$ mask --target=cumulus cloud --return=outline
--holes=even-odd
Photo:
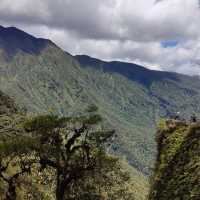
[[[187,74],[200,74],[200,11],[199,0],[117,0],[42,0],[14,0],[1,0],[0,5],[0,22],[4,25],[13,25],[23,29],[28,32],[40,37],[50,38],[64,49],[74,54],[86,54],[107,60],[116,60],[129,61],[139,63],[153,69],[166,70],[179,72]],[[169,43],[175,42],[173,46],[161,45]]]

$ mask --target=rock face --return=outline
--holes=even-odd
[[[155,173],[153,177],[152,183],[153,183],[151,190],[149,199],[152,200],[200,200],[200,122],[189,124],[182,122],[170,121],[168,122],[164,122],[159,128],[157,138],[158,147],[158,151],[157,162],[155,168]]]

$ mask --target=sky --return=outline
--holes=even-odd
[[[132,62],[143,65],[151,69],[170,71],[193,75],[200,75],[200,4],[199,0],[13,0],[0,0],[0,24],[4,26],[15,26],[37,37],[48,38],[65,50],[72,54],[85,54],[105,60],[116,60]]]

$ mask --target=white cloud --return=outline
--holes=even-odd
[[[199,64],[200,56],[200,12],[198,0],[124,0],[44,0],[14,0],[1,0],[0,5],[0,18],[3,25],[15,25],[34,35],[51,39],[63,48],[73,54],[86,54],[108,60],[114,59],[128,61],[137,62],[154,69],[160,69],[192,74],[200,73]],[[169,41],[176,40],[180,43],[172,48],[164,48],[160,43],[163,41]]]

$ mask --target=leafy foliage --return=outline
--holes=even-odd
[[[8,141],[1,141],[0,144],[0,181],[2,181],[8,185],[8,188],[5,194],[7,200],[16,200],[17,196],[16,188],[17,188],[18,181],[19,177],[20,177],[27,173],[31,173],[31,166],[34,162],[36,160],[32,160],[25,156],[30,156],[33,152],[38,144],[32,138],[22,136],[24,137],[19,137],[8,139]],[[9,168],[11,165],[16,167],[15,168],[10,175],[9,173],[8,175]]]
[[[57,116],[53,116],[49,115],[36,117],[29,121],[24,124],[25,129],[32,132],[36,135],[39,135],[40,141],[38,152],[41,167],[44,169],[47,167],[53,167],[56,171],[56,199],[60,200],[64,199],[66,193],[69,193],[69,187],[72,183],[72,181],[76,181],[82,177],[86,171],[94,171],[97,161],[100,157],[101,152],[103,151],[102,144],[112,135],[113,131],[104,131],[99,130],[98,132],[94,131],[97,124],[101,121],[101,117],[96,114],[91,114],[88,116],[82,116],[78,118],[74,119],[58,118]]]
[[[131,191],[134,187],[134,182],[131,178],[131,173],[124,169],[118,158],[112,156],[106,153],[105,143],[113,139],[114,131],[105,129],[101,126],[102,119],[97,113],[97,108],[92,105],[93,109],[88,109],[86,114],[75,117],[60,117],[53,115],[42,115],[28,118],[24,116],[16,123],[10,129],[13,134],[9,134],[10,140],[0,140],[0,150],[1,166],[0,170],[1,178],[0,188],[2,196],[10,200],[23,199],[34,199],[38,198],[47,199],[100,199],[104,198],[113,199],[135,199],[137,193]],[[15,134],[15,130],[21,130],[21,133]],[[48,196],[44,195],[48,189]]]
[[[74,174],[71,172],[76,172],[69,185],[64,188],[69,192],[65,193],[65,198],[76,199],[80,198],[91,199],[100,199],[105,198],[116,199],[117,195],[121,199],[132,199],[143,200],[147,192],[148,184],[144,177],[136,171],[127,170],[128,164],[124,165],[116,158],[106,153],[105,148],[105,143],[109,142],[110,146],[113,142],[113,138],[114,131],[105,129],[100,115],[98,115],[96,106],[93,105],[87,109],[87,114],[70,117],[59,117],[53,114],[28,117],[22,113],[20,113],[16,110],[11,111],[7,110],[4,114],[0,116],[0,130],[1,134],[0,141],[1,174],[0,181],[0,198],[5,198],[14,200],[22,199],[26,200],[43,199],[51,200],[56,199],[56,192],[57,179],[55,166],[64,169],[64,164],[67,164],[67,174]],[[65,153],[67,160],[62,158],[61,153]],[[86,155],[90,149],[89,156],[89,161]],[[138,193],[141,189],[142,193]]]
[[[150,199],[155,200],[181,199],[186,200],[190,199],[193,200],[198,200],[200,197],[200,189],[199,191],[200,183],[200,176],[199,172],[200,168],[199,162],[200,142],[200,137],[199,133],[200,127],[199,123],[195,123],[189,124],[183,122],[171,121],[166,121],[166,125],[158,131],[158,135],[157,139],[158,145],[158,152],[159,152],[155,169],[155,173],[152,180],[153,185],[152,186],[150,195]]]

